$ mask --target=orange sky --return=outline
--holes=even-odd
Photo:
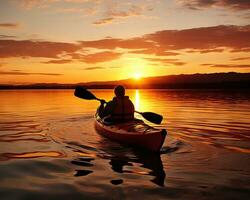
[[[250,15],[250,2],[243,0],[219,0],[215,1],[193,0],[133,0],[127,1],[105,0],[9,0],[11,1],[0,1],[0,84],[16,84],[42,82],[72,83],[94,81],[125,79],[137,76],[155,76],[173,74],[211,73],[216,72],[250,72],[250,27],[249,23]]]

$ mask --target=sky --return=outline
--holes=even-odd
[[[250,0],[125,0],[121,1],[115,0],[0,0],[0,84],[54,83],[76,83],[83,82],[117,80],[140,77],[202,73],[237,72],[250,72]]]

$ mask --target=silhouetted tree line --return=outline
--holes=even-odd
[[[221,73],[203,74],[181,75],[174,75],[155,77],[142,78],[139,82],[132,79],[117,81],[95,82],[84,83],[70,84],[46,83],[41,83],[26,85],[10,85],[4,84],[0,85],[0,89],[74,89],[77,85],[83,86],[90,89],[112,89],[115,85],[119,84],[123,84],[126,88],[137,89],[135,88],[150,89],[249,89],[250,81],[250,73],[239,73],[231,72],[227,73]]]

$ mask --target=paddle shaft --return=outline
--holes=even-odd
[[[80,86],[78,86],[75,90],[75,96],[88,100],[97,100],[101,102],[108,103],[105,100],[97,98],[95,95],[86,89]],[[153,123],[160,124],[163,118],[161,115],[151,112],[144,112],[134,111],[137,113],[143,116],[144,118]]]

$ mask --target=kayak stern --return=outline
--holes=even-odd
[[[106,125],[102,123],[100,119],[97,118],[95,121],[95,128],[99,134],[117,142],[127,144],[147,150],[151,151],[152,152],[159,152],[164,142],[167,132],[165,129],[159,130],[161,129],[156,129],[145,124],[143,121],[139,120],[135,120],[135,122],[127,122],[118,124],[110,125]],[[136,131],[132,128],[130,127],[134,127],[136,126],[140,126],[144,127],[145,131],[144,132],[140,131]]]

